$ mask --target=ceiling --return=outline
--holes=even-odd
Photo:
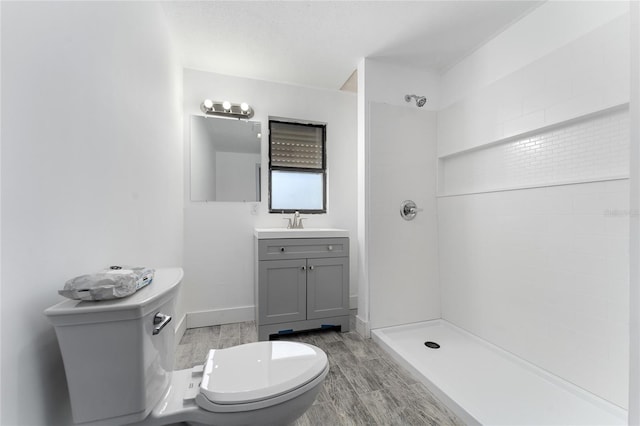
[[[175,41],[182,57],[184,67],[230,75],[338,90],[350,76],[362,58],[367,57],[417,69],[442,71],[453,65],[507,27],[539,5],[542,1],[315,1],[172,1],[162,3]]]

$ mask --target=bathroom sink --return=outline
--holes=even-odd
[[[276,228],[256,228],[254,231],[254,235],[259,239],[299,238],[326,238],[349,237],[349,230],[328,228],[312,228],[298,229]]]

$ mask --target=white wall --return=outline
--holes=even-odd
[[[443,75],[443,109],[438,115],[438,152],[440,156],[438,214],[442,317],[513,353],[620,406],[627,406],[628,360],[628,241],[628,134],[629,28],[626,2],[547,2]],[[497,173],[496,167],[513,167],[510,173]],[[514,161],[523,156],[528,159],[523,165]],[[609,152],[615,152],[611,161],[604,161]],[[558,186],[575,180],[584,183]],[[461,179],[465,175],[474,175],[474,179]]]
[[[358,63],[357,74],[357,124],[357,233],[358,255],[357,261],[358,275],[358,306],[356,318],[356,331],[367,338],[370,334],[369,319],[370,306],[369,299],[369,229],[370,193],[369,180],[370,176],[369,167],[370,138],[368,134],[369,118],[369,109],[367,105],[367,89],[365,83],[369,60],[364,58]]]
[[[68,425],[72,423],[63,367],[54,330],[41,312],[61,299],[56,293],[68,278],[113,264],[142,264],[156,267],[181,265],[182,239],[182,209],[181,72],[174,59],[163,14],[158,5],[147,3],[56,3],[2,2],[2,275],[2,425]]]
[[[361,192],[359,202],[359,241],[366,251],[359,265],[365,272],[361,283],[357,324],[359,331],[366,335],[369,329],[436,318],[440,317],[438,284],[436,215],[435,192],[436,187],[435,158],[436,141],[435,112],[439,97],[439,78],[433,73],[400,67],[366,58],[358,68],[359,90],[359,142],[359,188]],[[399,215],[400,203],[410,198],[424,209],[413,222],[404,221]],[[416,94],[429,98],[423,109],[404,100],[405,94]]]
[[[397,106],[416,107],[413,99],[409,102],[405,101],[404,96],[414,94],[420,96],[426,96],[427,102],[420,110],[436,111],[440,106],[441,78],[436,72],[421,70],[400,66],[377,60],[366,58],[366,69],[363,75],[359,72],[358,78],[363,78],[365,83],[365,94],[367,102],[379,102]]]
[[[198,107],[204,98],[249,103],[256,112],[252,120],[261,121],[263,130],[268,129],[268,117],[279,117],[327,123],[327,210],[327,214],[309,215],[304,226],[344,228],[350,231],[351,242],[350,291],[352,295],[357,295],[357,244],[356,221],[357,194],[356,167],[357,140],[356,123],[356,96],[351,93],[316,89],[228,76],[192,70],[184,70],[184,111],[186,124],[191,115],[202,115]],[[284,227],[285,223],[280,214],[268,214],[268,137],[262,139],[262,203],[220,202],[210,203],[192,202],[185,196],[184,310],[193,314],[188,317],[188,326],[192,327],[225,322],[253,320],[254,291],[253,282],[253,228],[258,227]],[[185,126],[185,153],[188,160],[189,127]],[[187,177],[185,194],[189,194]]]
[[[369,181],[371,198],[369,216],[370,229],[369,240],[369,253],[370,329],[440,318],[440,297],[438,277],[435,165],[436,161],[436,117],[434,112],[373,102],[370,106],[370,177]],[[412,221],[405,221],[399,214],[401,201],[411,199],[422,209]]]
[[[631,8],[631,72],[630,111],[631,131],[630,186],[631,191],[630,202],[630,328],[629,415],[629,425],[640,425],[640,4],[632,1]]]

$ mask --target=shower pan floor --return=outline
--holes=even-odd
[[[420,380],[459,416],[468,424],[501,425],[627,425],[626,411],[511,354],[443,320],[434,320],[425,322],[373,330],[372,338],[397,361]],[[440,348],[434,349],[425,346],[426,340],[439,343]]]

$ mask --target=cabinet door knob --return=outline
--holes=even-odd
[[[331,245],[329,245],[328,248],[329,251],[332,251],[333,250],[333,246]]]
[[[312,265],[310,265],[309,268],[309,270],[314,270],[314,266]]]
[[[301,268],[302,271],[305,271],[306,269],[305,265],[304,267],[303,265]]]
[[[285,252],[285,247],[281,247],[280,250],[281,252]]]

